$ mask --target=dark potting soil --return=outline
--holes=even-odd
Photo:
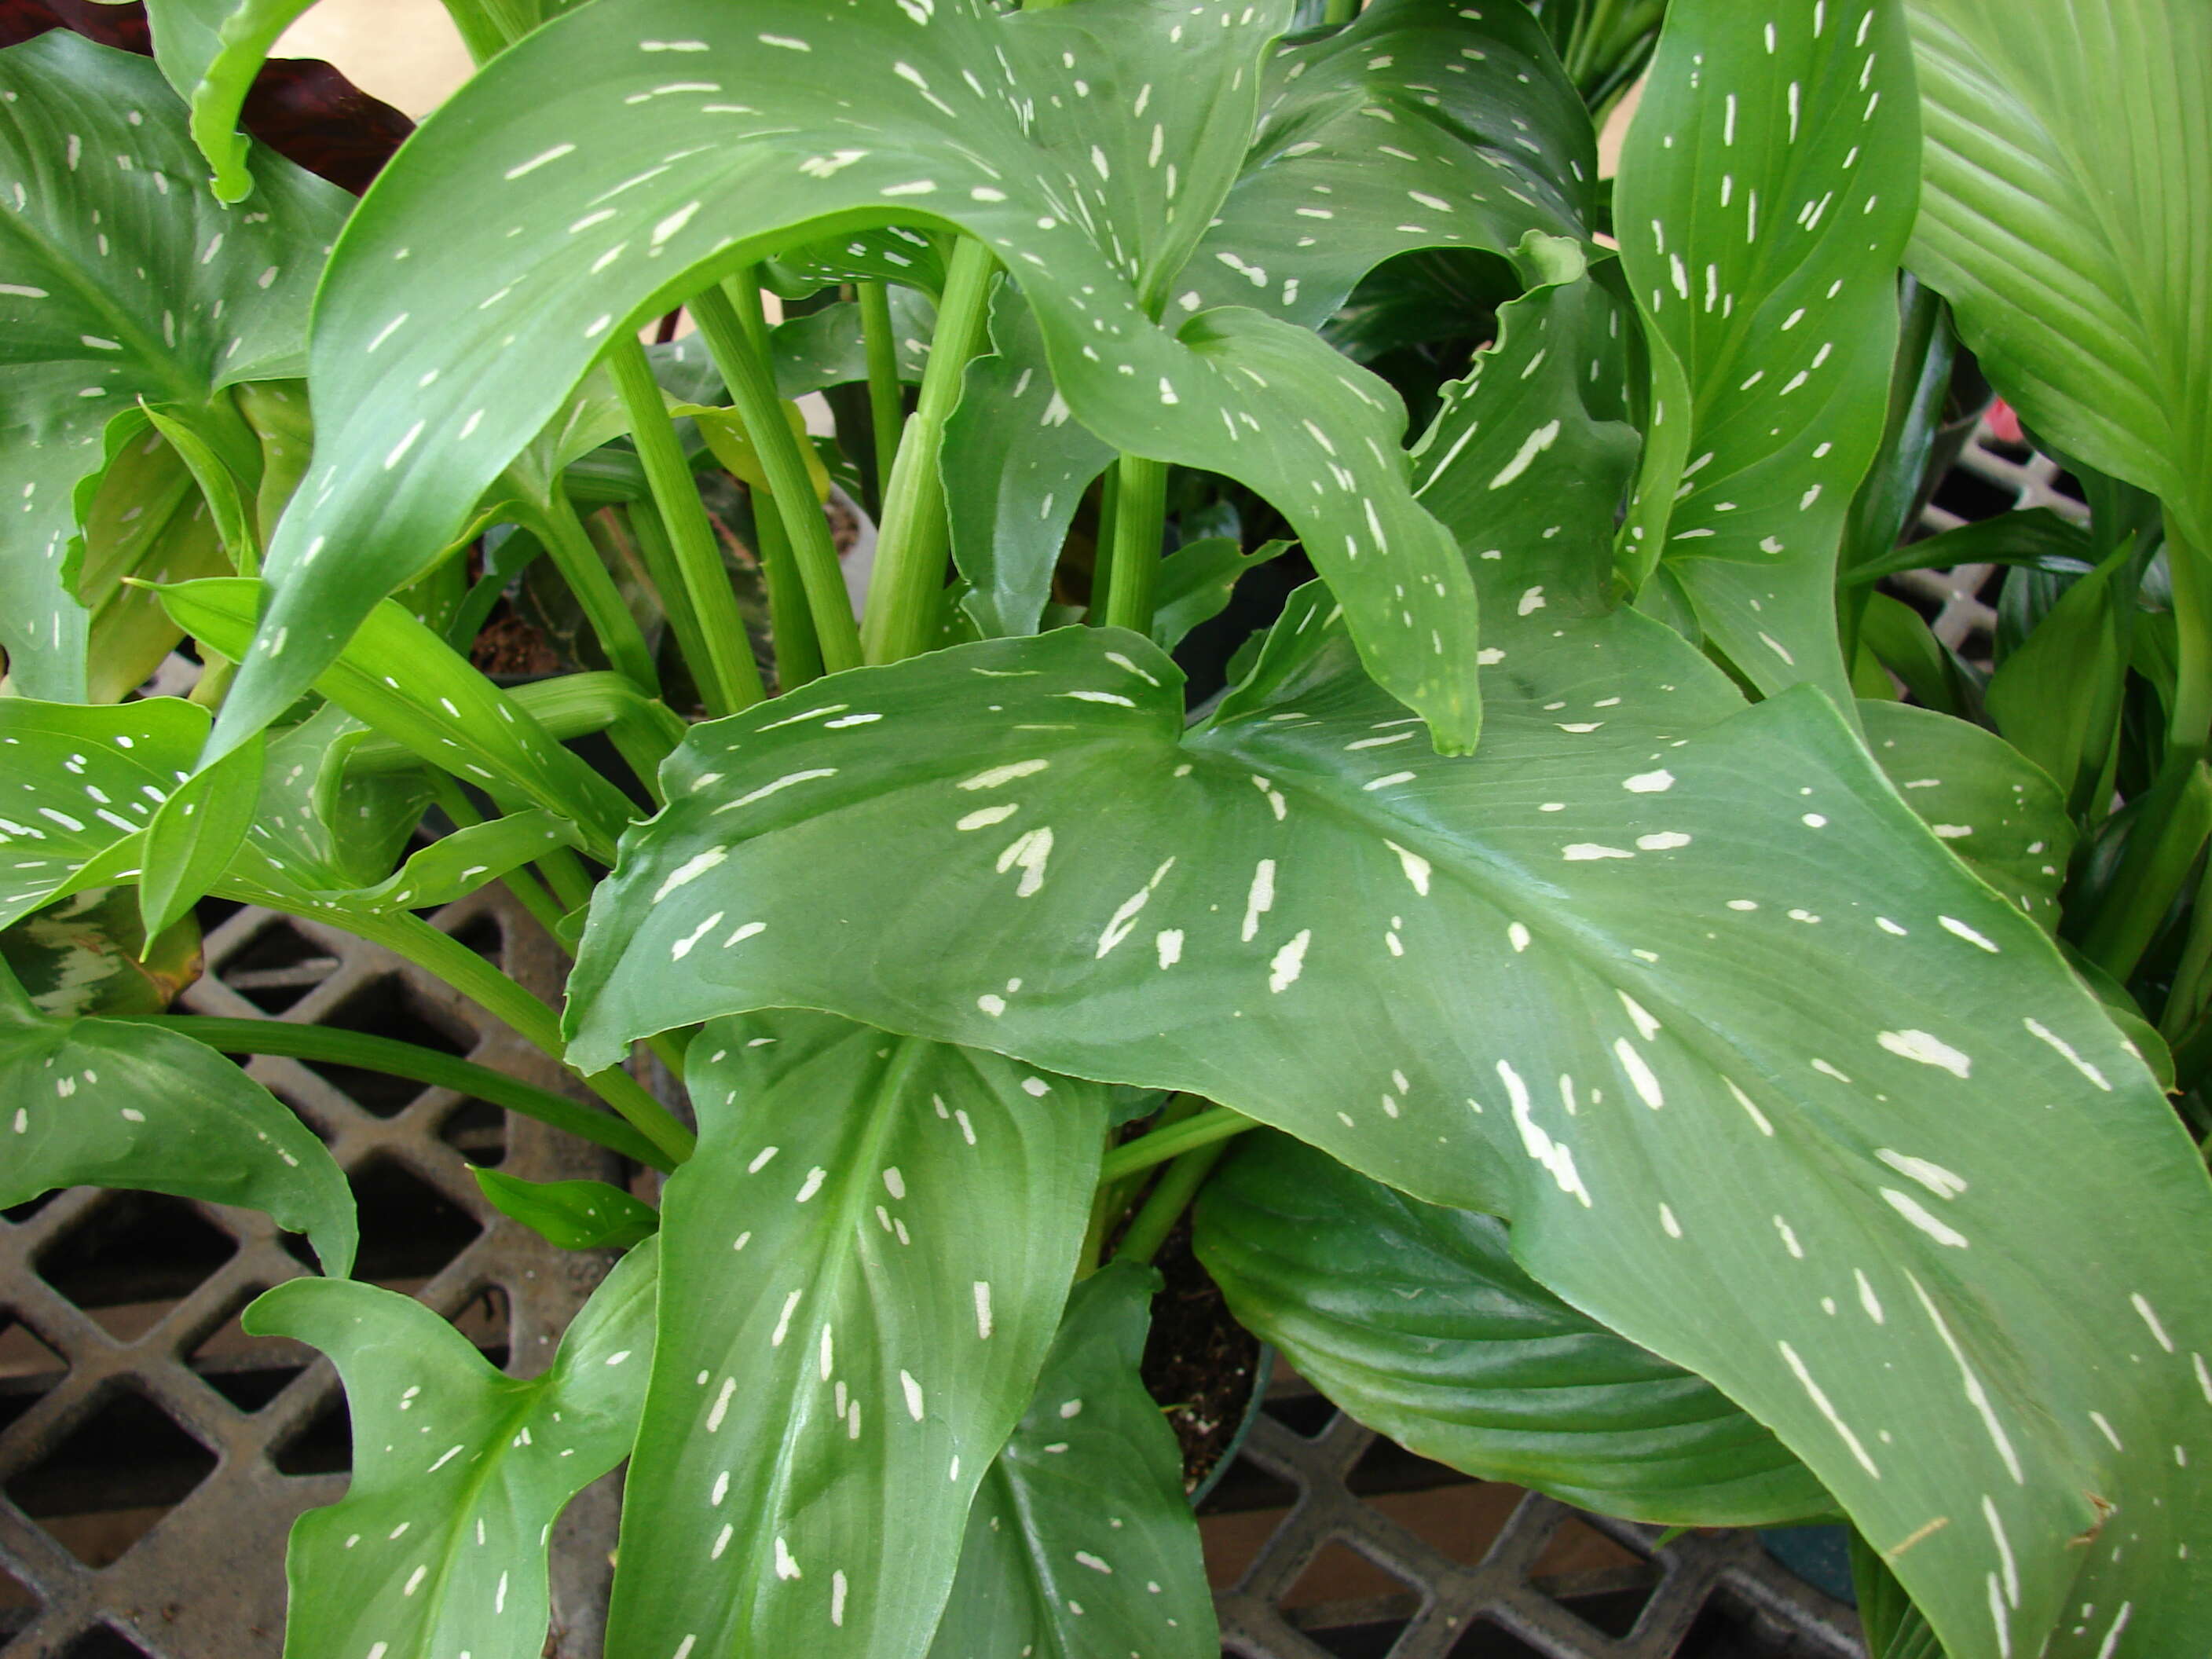
[[[1185,1492],[1194,1492],[1229,1452],[1248,1415],[1261,1344],[1231,1317],[1221,1292],[1191,1251],[1189,1220],[1187,1214],[1168,1237],[1154,1262],[1167,1281],[1153,1303],[1152,1321],[1141,1364],[1142,1379],[1176,1434],[1182,1453]]]

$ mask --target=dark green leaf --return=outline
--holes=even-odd
[[[253,215],[225,213],[198,185],[203,171],[184,133],[184,110],[149,61],[58,29],[0,54],[0,176],[13,179],[0,223],[0,442],[9,459],[1,490],[11,502],[9,556],[0,562],[0,632],[14,681],[25,694],[67,701],[86,695],[86,613],[70,587],[77,525],[72,492],[103,464],[102,429],[143,398],[203,407],[220,387],[299,372],[308,301],[326,248],[345,216],[343,193],[263,151],[249,161],[263,194]]]
[[[784,1011],[710,1024],[690,1045],[687,1079],[700,1119],[700,1148],[665,1187],[661,1240],[668,1270],[653,1382],[630,1474],[608,1649],[616,1653],[672,1654],[694,1638],[699,1652],[866,1656],[921,1652],[954,1577],[963,1520],[980,1480],[1026,1406],[1056,1326],[1085,1228],[1107,1116],[1103,1087],[1036,1073],[997,1055],[893,1036],[824,1014]],[[674,958],[741,949],[753,930],[735,915],[710,917]]]
[[[501,1375],[459,1332],[422,1304],[391,1291],[353,1282],[292,1280],[265,1293],[242,1316],[249,1334],[289,1336],[320,1348],[334,1360],[346,1385],[354,1446],[351,1482],[343,1502],[307,1512],[294,1526],[287,1563],[291,1595],[285,1651],[304,1656],[366,1655],[382,1648],[384,1659],[437,1659],[466,1651],[477,1659],[538,1659],[547,1640],[547,1535],[568,1500],[629,1452],[655,1340],[656,1246],[648,1239],[621,1261],[572,1322],[549,1370],[526,1381]]]
[[[158,933],[173,925],[215,886],[256,821],[265,741],[258,733],[210,766],[184,779],[155,811],[139,849],[139,902],[147,932]]]
[[[1180,1448],[1138,1374],[1158,1276],[1149,1268],[1122,1261],[1108,1266],[1075,1287],[1027,1412],[985,1476],[969,1511],[957,1579],[929,1652],[930,1659],[1117,1659],[1139,1652],[1151,1659],[1211,1659],[1220,1651],[1197,1528],[1182,1488]]]
[[[732,12],[717,0],[663,0],[647,32],[623,8],[585,7],[488,64],[386,171],[356,215],[319,302],[315,356],[318,403],[341,413],[321,439],[312,497],[284,520],[270,559],[273,602],[217,727],[222,745],[280,713],[392,585],[423,568],[513,453],[544,424],[615,328],[811,225],[866,227],[926,212],[982,238],[1021,283],[1047,340],[1055,383],[1079,421],[1114,447],[1226,475],[1276,501],[1333,582],[1372,671],[1457,750],[1475,736],[1474,605],[1448,537],[1410,498],[1395,394],[1304,331],[1251,310],[1199,313],[1170,336],[1146,311],[1196,245],[1243,163],[1267,52],[1287,6],[1180,8],[1122,0],[1008,15],[964,0],[841,14],[834,51],[818,45],[823,14],[793,0]],[[1126,118],[1143,95],[1152,120]],[[478,368],[446,375],[458,355]]]
[[[1993,673],[1984,693],[1989,713],[2007,740],[2057,779],[2071,811],[2089,811],[2111,793],[2110,769],[2128,675],[2131,626],[2146,550],[2130,544],[2119,547],[2087,574],[2073,582]]]
[[[522,1180],[490,1169],[475,1168],[471,1172],[488,1200],[502,1213],[528,1227],[559,1248],[572,1250],[628,1249],[653,1236],[659,1229],[659,1212],[625,1191],[604,1182],[582,1180],[544,1182]]]
[[[1941,569],[1979,563],[2021,565],[2053,574],[2080,575],[2093,567],[2093,543],[2087,531],[2045,507],[2009,512],[1898,547],[1887,556],[1854,566],[1845,579],[1852,584],[1865,584],[1911,569]]]
[[[326,1273],[341,1275],[350,1270],[357,1234],[352,1197],[344,1176],[319,1139],[277,1099],[231,1061],[186,1037],[122,1020],[51,1018],[38,1012],[11,975],[0,968],[0,1208],[13,1207],[55,1188],[80,1184],[139,1188],[264,1211],[288,1231],[307,1232]]]
[[[1832,1512],[1835,1501],[1771,1434],[1705,1381],[1628,1342],[1547,1292],[1512,1261],[1506,1224],[1492,1217],[1413,1200],[1284,1135],[1246,1136],[1203,1191],[1196,1212],[1195,1247],[1240,1322],[1274,1346],[1341,1409],[1413,1450],[1483,1479],[1516,1481],[1609,1515],[1692,1526],[1765,1525]]]
[[[1814,683],[1849,709],[1848,678],[1838,644],[1832,588],[1841,536],[1857,484],[1881,443],[1898,319],[1894,269],[1912,222],[1917,131],[1910,47],[1895,0],[1838,0],[1809,8],[1745,8],[1735,0],[1675,0],[1620,164],[1615,230],[1655,362],[1651,440],[1623,539],[1623,562],[1637,580],[1662,559],[1684,586],[1705,635],[1762,691]]]

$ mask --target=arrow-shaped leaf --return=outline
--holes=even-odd
[[[1711,1380],[1774,1430],[1887,1551],[1961,1658],[1998,1654],[1985,1582],[1997,1583],[2009,1643],[2032,1649],[2068,1605],[2128,1601],[2154,1633],[2197,1616],[2173,1549],[2203,1525],[2203,1497],[2181,1464],[2212,1440],[2191,1355],[2212,1352],[2212,1318],[2173,1230],[2212,1240],[2212,1191],[2160,1092],[2035,926],[1971,876],[1908,809],[1824,698],[1807,689],[1747,709],[1693,649],[1638,614],[1494,604],[1493,717],[1475,758],[1437,759],[1357,669],[1311,593],[1297,598],[1248,684],[1188,736],[1173,666],[1134,636],[1088,629],[967,647],[850,678],[837,702],[872,722],[796,697],[695,731],[665,773],[672,800],[601,888],[570,993],[578,1062],[601,1066],[636,1035],[748,1005],[805,1004],[1085,1074],[1193,1090],[1286,1129],[1418,1198],[1511,1217],[1517,1255],[1540,1283],[1632,1340]],[[2142,1538],[2069,1543],[2100,1523],[2087,1492],[2130,1513]],[[2155,1240],[2110,1226],[2148,1187],[2167,1220]],[[1497,562],[1505,593],[1526,571]]]
[[[289,1336],[320,1348],[335,1361],[346,1385],[355,1449],[351,1484],[343,1502],[305,1514],[294,1527],[287,1562],[291,1595],[285,1650],[302,1655],[381,1653],[381,1659],[440,1659],[465,1651],[479,1659],[538,1659],[545,1644],[548,1615],[547,1537],[567,1502],[629,1452],[655,1341],[656,1244],[648,1239],[623,1258],[572,1322],[549,1370],[526,1381],[503,1376],[446,1321],[415,1299],[371,1285],[297,1279],[264,1293],[241,1321],[252,1334]]]
[[[0,1207],[14,1206],[54,1188],[81,1184],[139,1188],[262,1210],[288,1230],[307,1232],[326,1273],[349,1272],[357,1234],[350,1189],[326,1147],[290,1110],[229,1060],[185,1036],[124,1020],[52,1018],[39,1013],[3,963],[0,965]]]

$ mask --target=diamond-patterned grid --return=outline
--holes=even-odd
[[[252,1212],[81,1188],[0,1218],[0,1659],[274,1659],[281,1650],[283,1539],[296,1514],[342,1495],[348,1446],[335,1372],[299,1344],[245,1338],[234,1316],[260,1290],[306,1270],[270,1222]],[[1852,1613],[1787,1572],[1747,1534],[1693,1534],[1656,1548],[1656,1529],[1577,1513],[1548,1498],[1478,1483],[1399,1452],[1291,1380],[1279,1383],[1210,1510],[1247,1510],[1207,1523],[1210,1551],[1238,1524],[1265,1537],[1218,1600],[1225,1651],[1245,1659],[1853,1659],[1862,1651]],[[610,1259],[559,1252],[489,1209],[465,1170],[465,1158],[532,1179],[625,1177],[612,1156],[452,1092],[263,1057],[249,1067],[329,1140],[363,1206],[362,1277],[414,1293],[520,1374],[536,1370]],[[557,1069],[448,990],[374,946],[312,922],[240,909],[210,928],[206,975],[183,999],[191,1012],[344,1024],[428,1042],[556,1087]],[[598,1659],[617,1498],[612,1476],[580,1498],[556,1535],[553,1656]],[[436,924],[494,955],[526,983],[556,988],[560,958],[536,927],[489,889],[439,913]],[[2079,513],[2050,464],[1980,436],[1954,472],[1984,485],[1972,517],[2012,503]],[[1990,566],[1902,578],[1948,645],[1984,659],[1994,613],[1979,596]],[[1416,1528],[1390,1492],[1424,1497],[1431,1522]],[[1348,1547],[1358,1563],[1348,1578],[1316,1567]],[[1571,1531],[1589,1546],[1562,1571],[1558,1543]],[[1964,521],[1939,504],[1923,517],[1930,531]]]

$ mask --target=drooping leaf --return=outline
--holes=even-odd
[[[629,1475],[609,1651],[672,1654],[691,1638],[701,1653],[861,1655],[921,1652],[955,1574],[963,1517],[990,1462],[1024,1412],[1056,1328],[1084,1230],[1105,1125],[1105,1090],[985,1054],[897,1037],[823,1014],[787,1011],[714,1024],[691,1046],[687,1079],[700,1119],[700,1149],[665,1184],[660,1239],[667,1269],[653,1377]],[[755,931],[735,914],[712,917],[673,959],[743,948]]]
[[[0,958],[42,1013],[58,1017],[161,1013],[202,971],[201,931],[191,915],[149,941],[144,934],[135,896],[127,888],[82,891],[0,929]]]
[[[267,1090],[222,1055],[182,1036],[127,1021],[45,1016],[31,1003],[12,975],[0,963],[0,1207],[13,1207],[55,1188],[82,1184],[137,1188],[262,1210],[287,1230],[307,1233],[325,1272],[340,1276],[350,1270],[357,1234],[352,1197],[344,1176],[320,1139]]]
[[[1856,487],[1881,443],[1898,319],[1894,266],[1911,227],[1917,135],[1910,48],[1896,0],[1841,0],[1806,8],[1747,9],[1729,0],[1678,0],[1672,7],[1621,162],[1614,204],[1622,256],[1654,359],[1652,435],[1622,540],[1622,562],[1635,582],[1663,562],[1686,594],[1705,633],[1755,686],[1769,692],[1809,682],[1850,709],[1848,679],[1838,643],[1832,592],[1838,549]]]
[[[488,1200],[507,1216],[523,1224],[559,1248],[574,1250],[629,1248],[653,1236],[659,1230],[659,1212],[621,1188],[592,1179],[544,1182],[524,1180],[490,1169],[475,1168],[471,1172]]]
[[[86,610],[73,592],[76,486],[104,464],[103,428],[142,398],[202,406],[222,386],[300,372],[308,299],[348,203],[342,192],[262,150],[249,160],[263,194],[252,216],[224,213],[198,185],[202,171],[184,133],[184,110],[147,59],[57,30],[0,54],[0,177],[12,181],[0,195],[0,445],[9,457],[0,489],[9,501],[9,556],[0,562],[0,642],[9,653],[10,678],[23,695],[70,701],[86,695]]]
[[[153,813],[138,850],[139,902],[146,930],[157,933],[174,924],[217,883],[255,823],[263,768],[265,738],[258,733],[223,755],[211,765],[183,779]]]
[[[941,464],[952,556],[967,585],[959,604],[985,637],[1033,633],[1044,611],[1060,550],[1087,489],[1114,461],[1115,449],[1071,417],[1069,404],[1056,387],[1038,321],[1021,292],[1003,285],[994,298],[990,322],[992,351],[969,364],[961,402],[948,422]]]
[[[1152,1659],[1210,1659],[1220,1651],[1196,1523],[1182,1488],[1180,1449],[1138,1374],[1158,1274],[1131,1262],[1114,1262],[1075,1286],[1028,1410],[985,1476],[969,1513],[957,1576],[929,1652],[930,1659],[1119,1659],[1133,1651]]]
[[[647,33],[621,9],[585,7],[489,64],[386,172],[356,216],[318,303],[317,398],[339,413],[322,438],[313,496],[285,518],[269,562],[273,600],[217,728],[222,744],[271,718],[312,680],[376,600],[442,546],[507,458],[541,427],[617,326],[817,224],[954,224],[984,240],[1019,281],[1044,332],[1055,383],[1080,422],[1114,447],[1235,477],[1278,503],[1338,590],[1372,671],[1456,750],[1473,742],[1474,605],[1446,535],[1409,497],[1395,394],[1305,332],[1255,312],[1226,308],[1191,317],[1170,337],[1144,309],[1157,277],[1178,270],[1237,173],[1260,89],[1258,71],[1286,6],[1185,8],[1124,0],[1008,15],[968,0],[906,8],[877,0],[838,17],[835,50],[817,46],[821,15],[794,0],[736,14],[713,0],[668,0]],[[395,255],[410,255],[404,301],[389,286]],[[1148,86],[1152,126],[1123,118]]]
[[[1626,1340],[1545,1291],[1511,1260],[1507,1226],[1492,1217],[1413,1200],[1287,1137],[1264,1132],[1244,1138],[1204,1189],[1195,1212],[1194,1245],[1239,1322],[1273,1346],[1341,1409],[1413,1450],[1483,1479],[1516,1481],[1600,1512],[1677,1526],[1770,1525],[1833,1512],[1834,1500],[1773,1435],[1709,1383]]]
[[[1082,1074],[1194,1091],[1287,1130],[1419,1199],[1510,1217],[1516,1256],[1540,1284],[1636,1343],[1710,1380],[1771,1428],[1885,1547],[1960,1659],[1997,1659],[1990,1581],[2014,1646],[2031,1651],[2068,1606],[2132,1602],[2148,1650],[2202,1613],[2177,1547],[2203,1527],[2205,1497],[2171,1452],[2202,1459],[2208,1426],[2192,1371],[2212,1316],[2177,1239],[2212,1236],[2212,1189],[2158,1088],[2034,925],[1969,874],[1906,806],[1825,698],[1808,687],[1752,707],[1669,629],[1562,596],[1521,617],[1507,597],[1538,567],[1510,548],[1486,573],[1495,663],[1483,750],[1470,760],[1437,759],[1363,678],[1322,596],[1297,595],[1245,685],[1188,734],[1173,666],[1133,635],[1087,629],[966,647],[843,680],[838,702],[884,718],[859,726],[795,698],[696,729],[667,769],[671,807],[629,837],[617,875],[602,885],[571,988],[572,1059],[597,1067],[636,1035],[746,1006],[805,1004]],[[2113,1229],[2112,1214],[2149,1200],[2163,1218],[2156,1237]],[[706,921],[717,937],[759,925],[736,946],[670,954]],[[2127,1531],[2081,1547],[2101,1513],[2087,1493],[2132,1516]]]
[[[1862,702],[1860,714],[1869,750],[1909,805],[1973,872],[2051,933],[2058,925],[2058,899],[2076,834],[2064,799],[2051,777],[2011,744],[1986,729],[1936,711],[1896,702]]]
[[[1907,263],[1952,302],[1962,335],[1999,391],[2040,434],[2096,468],[2158,495],[2174,526],[2200,557],[2212,546],[2212,355],[2204,348],[2212,287],[2201,240],[2212,210],[2212,12],[2190,0],[2060,0],[2025,10],[1978,0],[1906,0],[1923,107],[1923,198]]]
[[[367,1284],[295,1279],[264,1294],[242,1316],[248,1333],[305,1340],[331,1357],[345,1383],[353,1426],[353,1474],[345,1499],[302,1516],[294,1528],[286,1563],[291,1593],[285,1651],[300,1656],[364,1654],[383,1648],[386,1659],[434,1659],[466,1651],[477,1659],[538,1659],[548,1623],[547,1535],[569,1499],[627,1455],[637,1426],[655,1339],[657,1246],[649,1239],[628,1254],[574,1318],[547,1371],[524,1381],[501,1374],[444,1319],[413,1298]]]

